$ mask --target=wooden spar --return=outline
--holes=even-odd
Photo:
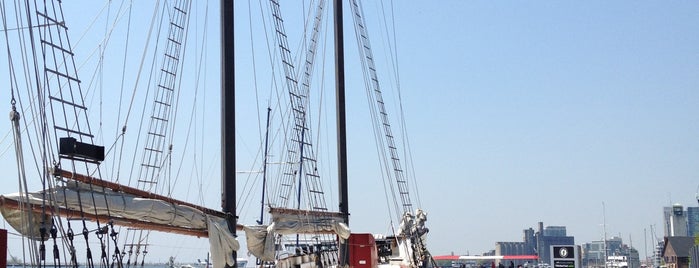
[[[205,229],[196,229],[181,227],[167,225],[144,221],[105,216],[101,215],[96,215],[88,213],[81,213],[80,211],[62,208],[58,208],[51,206],[47,206],[43,208],[39,205],[27,204],[20,204],[18,201],[0,196],[0,205],[4,208],[17,210],[24,209],[28,206],[32,212],[41,213],[45,212],[68,218],[84,218],[87,220],[94,221],[107,222],[111,219],[116,224],[122,226],[148,230],[159,231],[170,233],[200,237],[208,237],[208,231]],[[242,230],[242,226],[237,226],[237,230]]]
[[[131,187],[107,181],[96,178],[59,169],[50,170],[53,175],[97,186],[106,188],[118,192],[122,192],[144,198],[155,199],[174,204],[187,206],[199,210],[208,215],[216,216],[221,218],[225,218],[225,214],[222,212],[189,203],[168,197],[156,194]]]

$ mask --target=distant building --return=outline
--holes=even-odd
[[[574,237],[570,236],[566,236],[566,231],[564,226],[548,226],[544,229],[543,222],[539,222],[538,231],[535,235],[536,245],[536,252],[539,257],[540,262],[549,263],[551,258],[550,250],[550,246],[555,245],[574,245]],[[546,235],[548,234],[554,234],[552,235]]]
[[[528,255],[525,251],[525,243],[523,242],[496,242],[495,251],[495,255]]]
[[[496,242],[495,249],[495,255],[535,255],[536,251],[535,247],[536,247],[535,233],[533,229],[531,228],[523,230],[523,242]]]
[[[659,240],[656,245],[654,250],[653,259],[653,267],[657,267],[656,268],[661,266],[663,261],[662,254],[663,256],[663,251],[665,243],[664,240]]]
[[[664,217],[665,235],[670,237],[675,236],[688,236],[688,230],[687,226],[688,222],[687,214],[684,210],[682,204],[675,204],[671,207],[664,207]]]
[[[687,225],[688,236],[692,237],[696,237],[699,236],[699,207],[687,207],[687,221],[688,227]]]
[[[544,228],[544,236],[561,237],[567,236],[566,235],[566,227],[564,226],[548,226]]]
[[[582,267],[604,267],[605,259],[604,249],[604,245],[603,241],[592,241],[592,242],[581,244],[582,254]]]
[[[641,267],[641,261],[639,253],[635,248],[629,247],[628,248],[628,252],[626,255],[628,256],[629,268],[637,268]]]
[[[606,248],[605,247],[605,240],[593,241],[582,245],[583,251],[583,265],[589,267],[605,267],[605,260],[610,256],[621,255],[623,244],[621,237],[612,237],[606,240]],[[607,253],[605,255],[605,248]]]
[[[525,254],[528,255],[535,255],[536,253],[536,242],[535,233],[534,229],[530,228],[523,230],[524,235],[523,239],[524,243],[524,247],[526,252]]]
[[[566,235],[566,226],[548,226],[544,227],[542,222],[538,222],[538,232],[531,228],[523,230],[523,242],[496,242],[494,253],[494,255],[506,256],[507,255],[538,255],[539,259],[539,263],[550,263],[550,246],[555,245],[574,245],[574,237]],[[523,264],[526,261],[515,261],[515,265]]]
[[[699,261],[696,261],[697,260],[699,260],[699,245],[697,244],[694,245],[694,246],[690,248],[690,250],[689,255],[691,268],[699,268]],[[694,261],[690,261],[692,260],[696,260]]]
[[[605,256],[608,261],[614,257],[623,256],[628,265],[629,268],[636,268],[640,267],[640,262],[639,255],[637,250],[623,243],[622,239],[619,237],[612,237],[606,240],[606,249],[607,254],[605,255],[605,244],[603,240],[582,244],[582,265],[585,267],[605,267]]]
[[[664,233],[664,237],[672,236],[671,235],[670,226],[670,219],[672,215],[672,207],[663,207],[663,219]]]

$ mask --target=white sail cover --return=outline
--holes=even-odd
[[[49,216],[44,217],[41,213],[27,213],[24,211],[2,207],[0,207],[0,212],[3,216],[3,217],[13,228],[26,237],[33,240],[41,240],[40,229],[44,221],[46,222],[45,226],[53,226],[53,219]],[[45,235],[44,241],[49,239],[49,235]]]
[[[83,184],[78,184],[84,186],[79,188],[74,186],[66,187],[58,187],[48,190],[45,195],[41,192],[29,193],[25,200],[34,205],[42,205],[44,196],[46,196],[46,204],[51,206],[55,205],[62,208],[77,211],[81,209],[89,213],[104,216],[109,216],[155,223],[194,229],[207,229],[206,214],[189,206],[173,204],[160,200],[137,197],[132,195],[114,191],[103,192],[89,189]],[[21,201],[18,193],[4,195],[5,198]]]
[[[231,253],[234,251],[238,251],[240,247],[236,237],[232,235],[228,228],[228,224],[226,220],[222,218],[213,216],[208,216],[208,229],[210,248],[212,261],[215,268],[223,268],[226,264],[230,267],[233,267],[236,261]]]
[[[323,216],[312,216],[296,214],[288,214],[281,212],[272,212],[272,223],[268,226],[261,225],[253,226],[246,226],[242,229],[246,232],[246,240],[249,252],[258,258],[263,261],[271,261],[275,260],[275,249],[274,238],[276,234],[286,235],[293,234],[308,234],[330,232],[337,234],[342,239],[347,239],[350,235],[350,230],[341,217]]]
[[[262,225],[258,225],[256,226],[244,226],[243,229],[245,231],[246,241],[248,252],[256,257],[262,261],[275,261],[275,244],[274,237],[275,235],[273,231],[268,231],[268,226]]]
[[[20,193],[14,193],[1,196],[11,200],[27,202],[34,205],[40,205],[44,204],[77,211],[81,209],[89,213],[104,216],[127,219],[192,229],[208,230],[213,258],[217,267],[221,267],[225,264],[233,265],[234,261],[229,253],[239,250],[238,240],[228,231],[228,225],[225,219],[207,214],[195,208],[189,206],[176,204],[156,199],[143,198],[128,194],[109,190],[105,192],[97,190],[102,187],[95,187],[91,190],[87,184],[79,183],[70,183],[71,186],[63,186],[50,189],[46,193],[38,192],[31,193],[20,199]],[[19,232],[27,236],[33,235],[30,228],[14,228]],[[13,215],[18,211],[2,207],[3,215]],[[21,215],[13,218],[21,219]],[[47,200],[44,203],[44,196]]]

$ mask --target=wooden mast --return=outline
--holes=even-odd
[[[346,132],[345,91],[344,58],[343,21],[342,0],[334,0],[334,34],[335,56],[336,94],[337,138],[338,166],[339,206],[339,211],[343,216],[344,223],[349,226],[348,189],[347,174],[346,143]],[[341,242],[339,246],[339,265],[342,267],[349,265],[349,254],[347,242]]]
[[[237,214],[236,216],[236,189],[235,172],[236,168],[235,157],[235,81],[234,77],[235,73],[234,50],[234,0],[221,0],[221,37],[222,41],[221,48],[221,110],[222,114],[221,123],[222,183],[222,208],[227,217],[229,231],[236,237]],[[237,267],[237,253],[233,250],[232,254],[233,260],[236,260],[233,267]]]

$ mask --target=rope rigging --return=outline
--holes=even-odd
[[[306,40],[301,42],[307,44],[300,57],[292,57],[282,19],[279,1],[268,1],[270,11],[263,22],[270,22],[271,28],[264,27],[267,40],[274,39],[275,44],[268,43],[272,73],[271,81],[273,90],[277,81],[284,85],[269,95],[277,101],[269,106],[274,112],[270,120],[274,119],[277,114],[282,115],[281,126],[276,133],[283,136],[281,144],[273,144],[283,148],[278,165],[265,156],[265,149],[259,149],[256,161],[261,158],[264,166],[262,170],[271,170],[266,167],[274,165],[279,173],[268,177],[279,180],[276,182],[270,182],[262,189],[263,193],[269,193],[262,202],[268,205],[273,216],[290,211],[282,208],[291,208],[299,213],[299,220],[309,224],[314,218],[321,219],[327,216],[321,213],[301,216],[306,211],[328,212],[328,210],[320,178],[315,149],[311,144],[314,136],[310,134],[309,90],[318,37],[324,11],[324,1],[319,1],[313,8],[317,14],[308,17]],[[274,243],[283,247],[290,246],[297,249],[302,253],[308,253],[318,249],[318,255],[326,264],[337,263],[336,236],[320,232],[314,235],[277,236]],[[299,58],[302,66],[301,73],[297,73],[294,63]],[[270,131],[269,138],[274,143],[278,135]],[[321,249],[324,242],[331,242],[327,248]],[[280,73],[275,71],[278,66],[284,71]]]
[[[410,196],[408,175],[400,160],[398,149],[389,119],[382,93],[376,67],[362,6],[355,0],[350,0],[355,26],[355,34],[358,41],[357,45],[361,59],[361,64],[363,68],[363,75],[372,118],[373,127],[377,144],[377,149],[381,162],[381,166],[384,173],[384,187],[390,188],[390,193],[393,197],[393,202],[397,218],[402,220],[397,234],[410,242],[402,243],[407,252],[411,252],[411,265],[421,266],[427,264],[431,258],[425,244],[424,235],[429,231],[424,225],[427,216],[420,208],[414,212]],[[406,141],[405,129],[402,127],[404,146]],[[397,78],[397,67],[393,67],[396,72]],[[401,105],[401,116],[403,114]],[[401,121],[404,127],[405,122]]]
[[[78,169],[99,174],[99,169],[94,164],[100,161],[98,155],[95,159],[91,154],[79,155],[64,152],[62,147],[56,148],[52,146],[67,137],[72,137],[73,142],[92,144],[93,138],[87,118],[87,113],[84,103],[84,96],[81,91],[74,60],[63,19],[61,6],[54,3],[42,3],[36,2],[31,6],[15,2],[15,9],[24,11],[17,16],[18,34],[21,46],[19,51],[23,58],[23,63],[28,88],[36,88],[35,94],[28,91],[29,98],[37,101],[31,106],[32,122],[25,121],[28,131],[33,125],[41,153],[35,154],[34,162],[41,179],[41,200],[38,204],[40,221],[38,225],[39,235],[37,250],[32,241],[27,243],[32,250],[31,263],[43,266],[49,263],[46,257],[47,250],[52,252],[53,265],[61,266],[62,260],[70,261],[71,265],[77,265],[75,252],[73,227],[68,221],[67,232],[63,227],[62,222],[56,213],[59,208],[53,191],[66,182],[47,171],[49,167],[70,167],[75,173]],[[17,83],[13,61],[9,60],[10,69],[13,70],[10,76],[13,113],[13,125],[19,177],[25,183],[20,183],[23,195],[28,196],[21,132],[19,125],[20,118],[16,108],[15,91]],[[78,197],[79,210],[82,220],[82,233],[87,241],[89,232],[85,220],[85,212],[82,208],[82,203],[90,201]],[[101,262],[108,264],[104,251],[107,247],[100,236],[103,231],[102,223],[97,220],[99,238],[102,251]],[[63,243],[63,247],[68,247],[70,258],[62,258],[59,245]],[[7,30],[7,8],[3,3],[3,27]],[[87,242],[86,252],[91,267],[92,265],[91,248]],[[13,59],[7,31],[5,36],[8,41],[8,59]],[[24,200],[20,200],[20,207],[35,207]],[[34,152],[31,134],[27,138]],[[47,249],[46,241],[50,241],[52,245],[51,249]],[[55,148],[62,153],[56,158]],[[90,200],[93,204],[97,201],[93,195]],[[84,167],[76,162],[84,162]],[[64,243],[63,238],[69,240]]]
[[[110,38],[118,20],[127,17],[131,10],[115,12],[107,6],[101,10],[108,17],[104,27],[105,35],[100,44],[97,68],[94,76],[100,91],[83,91],[77,68],[60,3],[48,1],[14,1],[15,8],[5,8],[13,3],[4,0],[0,5],[5,39],[7,43],[8,64],[12,74],[9,79],[12,110],[16,112],[12,122],[15,133],[18,168],[32,170],[31,158],[39,176],[33,182],[41,185],[39,191],[31,193],[38,201],[30,206],[24,198],[30,194],[27,186],[20,187],[24,193],[18,207],[37,212],[32,218],[38,222],[35,242],[26,241],[26,249],[35,247],[31,254],[32,263],[40,265],[71,266],[83,261],[88,267],[105,266],[121,267],[127,254],[129,262],[143,264],[148,250],[148,237],[144,231],[133,235],[120,234],[118,224],[131,223],[119,214],[112,214],[112,200],[107,194],[124,195],[121,191],[94,184],[92,179],[101,180],[102,173],[113,174],[102,162],[104,157],[84,151],[68,151],[64,149],[85,146],[90,149],[105,149],[92,144],[104,138],[102,110],[102,104],[109,101],[100,89],[107,84],[109,62],[104,60]],[[155,101],[161,108],[153,108],[153,112],[170,122],[167,126],[151,124],[153,131],[143,130],[156,137],[144,143],[143,149],[164,148],[157,157],[143,159],[154,159],[147,173],[155,180],[162,180],[158,189],[170,196],[174,185],[163,180],[172,176],[173,164],[172,157],[174,138],[161,139],[158,131],[174,132],[178,101],[186,97],[179,95],[179,89],[174,93],[166,93],[182,86],[182,75],[175,75],[175,69],[179,74],[185,56],[187,33],[178,30],[189,23],[188,18],[170,25],[171,38],[160,46],[170,52],[164,55],[169,61],[161,61],[162,65],[154,68],[162,74],[154,77],[150,85],[164,90],[163,98]],[[107,152],[116,154],[114,166],[119,166],[122,160],[127,123],[124,123]],[[169,11],[160,13],[171,19],[178,19],[177,14],[188,13],[192,0],[182,0],[179,7],[175,2],[166,4]],[[98,94],[99,98],[99,113],[91,113],[89,117],[100,118],[94,135],[89,122],[87,106],[91,97]],[[22,11],[16,18],[19,23],[9,32],[7,10]],[[121,245],[123,239],[135,238],[143,245],[133,246]],[[203,105],[199,101],[192,108],[190,125],[198,119],[194,110]],[[206,129],[201,125],[201,132],[193,132],[195,138],[205,142],[206,136],[199,136]],[[125,118],[127,122],[133,105],[139,100],[133,96]],[[201,159],[201,164],[193,169],[197,174],[205,174],[200,168],[205,162]],[[86,183],[73,180],[79,176],[90,178]],[[18,41],[9,42],[13,31],[17,33]],[[31,105],[23,106],[22,99],[32,101]],[[16,86],[22,82],[20,75],[25,75],[25,85]],[[119,180],[119,168],[115,168],[116,175],[112,176]],[[19,66],[23,66],[18,75],[13,74]],[[202,42],[201,55],[207,52]],[[12,61],[20,58],[24,60],[20,64]],[[63,141],[70,142],[71,146],[62,146]],[[26,117],[18,117],[24,109]],[[200,66],[200,76],[206,75]],[[185,142],[184,151],[191,143]],[[200,141],[196,140],[194,145],[199,146]],[[202,59],[198,65],[205,66]],[[21,175],[27,171],[17,171]]]

